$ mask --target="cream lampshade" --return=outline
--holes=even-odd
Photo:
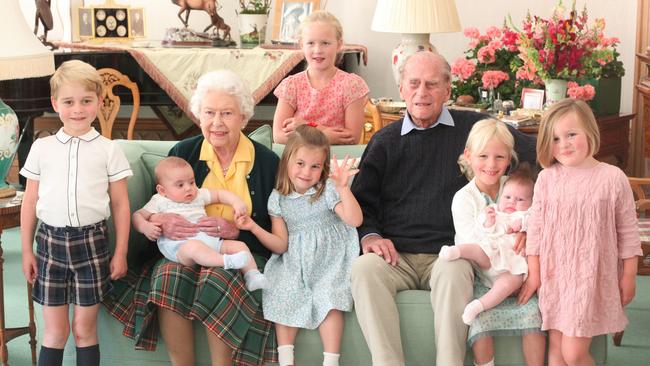
[[[402,34],[401,41],[393,51],[391,60],[395,80],[399,85],[399,75],[398,71],[405,58],[418,51],[427,50],[436,52],[435,48],[429,41],[430,33],[459,32],[461,29],[454,0],[378,0],[371,26],[372,30],[376,31]]]
[[[27,24],[17,0],[4,0],[3,10],[0,14],[0,37],[2,48],[0,55],[0,81],[30,78],[51,75],[54,71],[54,54],[44,46],[36,37]],[[0,99],[0,197],[10,196],[16,191],[5,183],[5,179],[17,150],[19,130],[18,118],[12,109]]]

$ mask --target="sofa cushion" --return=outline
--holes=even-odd
[[[270,149],[271,149],[272,145],[272,127],[268,124],[264,124],[259,127],[248,135],[249,138],[261,144]]]

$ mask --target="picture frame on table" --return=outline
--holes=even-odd
[[[80,39],[90,39],[94,41],[112,41],[129,40],[131,36],[129,16],[129,6],[100,6],[96,7],[79,7],[79,33]],[[87,29],[84,20],[85,15],[88,11],[91,15],[92,25],[91,34],[88,35]]]
[[[128,15],[130,25],[129,30],[130,28],[130,36],[133,38],[146,38],[146,26],[144,12],[144,8],[130,8]]]
[[[522,108],[526,109],[541,110],[543,107],[544,97],[545,91],[541,89],[523,88],[521,96],[521,104]]]
[[[274,24],[272,36],[273,43],[290,44],[298,44],[298,33],[299,25],[306,16],[319,9],[320,4],[320,0],[277,0],[275,6]]]
[[[76,34],[76,38],[83,40],[85,39],[92,38],[94,35],[93,31],[94,27],[93,22],[92,9],[88,8],[78,8],[77,20]]]

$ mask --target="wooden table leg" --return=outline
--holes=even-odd
[[[618,332],[613,335],[613,342],[615,346],[620,346],[621,344],[624,333],[624,331],[620,331],[622,332]]]
[[[0,225],[0,330],[1,360],[3,366],[8,365],[8,357],[7,344],[8,340],[6,334],[5,322],[4,303],[4,280],[3,275],[4,267],[3,269],[4,262],[2,246],[1,239],[2,232],[2,228]]]
[[[29,312],[29,326],[28,324],[30,338],[29,342],[31,350],[32,360],[32,364],[35,365],[37,364],[36,351],[36,343],[37,345],[36,336],[36,328],[34,314],[34,304],[32,298],[32,285],[29,283],[27,283],[27,289],[28,299],[27,297]]]
[[[20,210],[21,200],[16,201],[12,200],[5,200],[0,207],[0,359],[3,366],[8,365],[8,354],[7,343],[13,339],[22,335],[29,334],[30,338],[29,342],[31,347],[33,364],[36,365],[36,329],[34,319],[34,309],[31,297],[31,285],[28,284],[27,292],[28,296],[29,322],[28,326],[11,328],[6,328],[5,319],[4,292],[4,262],[2,244],[1,239],[2,231],[6,228],[19,226],[20,220]]]

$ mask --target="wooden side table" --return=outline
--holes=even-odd
[[[8,356],[7,343],[13,339],[25,334],[30,334],[30,343],[32,355],[32,363],[36,366],[36,328],[34,320],[34,308],[31,295],[32,291],[31,285],[27,282],[27,288],[29,316],[29,323],[27,327],[10,328],[6,328],[4,308],[4,286],[3,267],[4,263],[2,245],[0,240],[0,348],[0,354],[2,361],[2,365],[8,365]],[[0,199],[0,237],[3,230],[7,228],[15,227],[20,225],[20,212],[22,200],[22,192],[18,192],[17,196],[9,198]]]

